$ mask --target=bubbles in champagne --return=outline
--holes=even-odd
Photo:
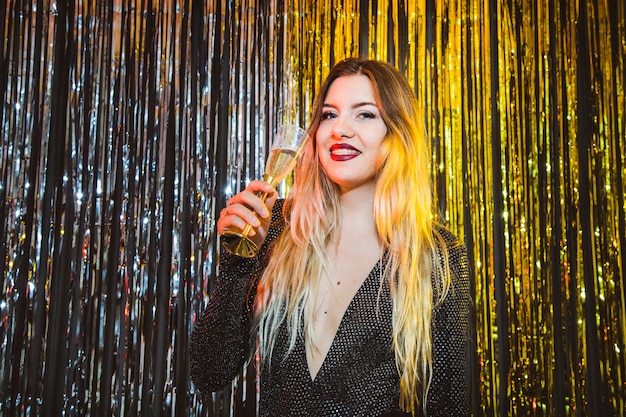
[[[266,164],[265,172],[266,180],[273,187],[275,187],[290,173],[294,166],[297,158],[297,151],[290,149],[272,149]]]

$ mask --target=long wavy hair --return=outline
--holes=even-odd
[[[319,93],[308,131],[312,139],[305,150],[296,169],[293,187],[284,205],[283,212],[286,222],[286,230],[276,241],[269,263],[259,284],[255,312],[261,365],[270,363],[279,327],[286,324],[290,337],[289,352],[294,348],[303,317],[303,328],[309,340],[315,340],[307,323],[313,322],[313,309],[306,306],[317,292],[319,279],[330,264],[325,250],[340,229],[341,215],[339,188],[326,175],[319,161],[316,149],[315,136],[322,117],[322,105],[332,83],[339,77],[362,74],[370,79],[382,118],[387,127],[387,134],[381,147],[374,202],[374,216],[378,234],[389,258],[381,278],[389,280],[393,305],[393,342],[400,381],[400,408],[413,413],[419,405],[425,410],[432,373],[431,315],[435,304],[444,298],[450,285],[450,275],[444,250],[444,262],[440,262],[437,248],[445,247],[434,226],[432,189],[429,172],[429,151],[421,114],[416,98],[406,79],[391,65],[386,62],[351,58],[340,62],[332,68]]]

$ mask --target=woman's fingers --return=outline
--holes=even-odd
[[[269,222],[270,211],[276,199],[276,193],[271,186],[262,181],[252,181],[244,190],[227,200],[226,206],[221,210],[217,230],[220,235],[228,231],[242,231],[248,224],[254,228],[250,232],[250,236],[254,236],[256,232],[254,229],[259,227],[265,222]],[[269,193],[265,202],[258,196],[263,193]]]

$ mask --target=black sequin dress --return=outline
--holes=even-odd
[[[263,366],[260,377],[260,416],[380,416],[405,415],[399,408],[399,379],[393,350],[391,321],[392,307],[388,283],[384,284],[380,294],[380,273],[385,259],[378,262],[357,292],[346,311],[327,355],[316,377],[312,380],[307,366],[304,339],[300,337],[294,349],[285,359],[288,337],[285,326],[280,330],[270,366]],[[220,273],[206,310],[196,324],[191,337],[191,375],[196,387],[203,392],[215,391],[227,384],[239,373],[250,354],[250,340],[251,310],[256,284],[267,262],[268,249],[283,229],[281,200],[274,205],[272,223],[265,242],[258,256],[253,259],[245,259],[222,252],[220,263]],[[469,321],[472,302],[469,293],[469,272],[464,245],[456,245],[449,255],[452,277],[452,289],[444,302],[436,307],[433,314],[433,378],[427,402],[428,416],[469,416]],[[456,244],[455,236],[444,230],[443,235],[448,243]]]

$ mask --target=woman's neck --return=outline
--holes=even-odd
[[[348,230],[360,230],[364,237],[369,236],[376,235],[373,206],[374,204],[374,189],[364,189],[360,188],[343,193],[340,199],[342,220],[341,221],[343,232],[344,234]]]
[[[375,186],[361,187],[347,191],[343,191],[340,197],[340,203],[343,210],[348,210],[348,214],[354,210],[360,211],[363,210],[373,209],[373,205],[375,190]]]

